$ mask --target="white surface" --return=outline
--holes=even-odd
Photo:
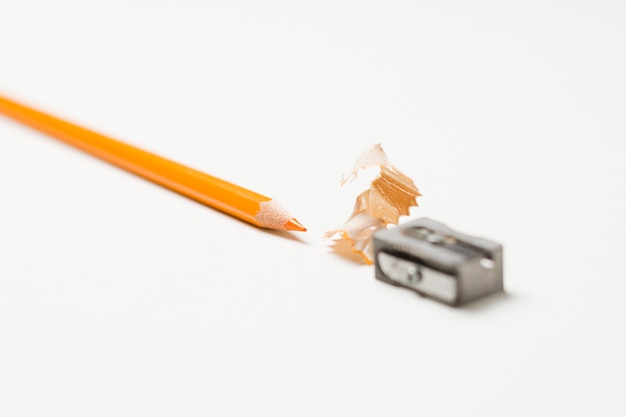
[[[289,237],[256,229],[95,160],[5,118],[0,123],[0,416],[434,416],[625,415],[624,393],[626,374],[624,241],[626,202],[625,135],[626,7],[623,1],[202,2],[198,1],[0,1],[0,92],[278,199],[311,231]],[[414,178],[424,195],[411,217],[430,216],[464,232],[490,237],[505,244],[507,294],[456,310],[374,280],[372,267],[358,265],[334,255],[320,238],[324,231],[342,224],[352,209],[353,190],[338,190],[340,176],[369,144],[380,141],[399,168]]]

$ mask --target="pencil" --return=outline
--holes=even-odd
[[[270,198],[226,181],[191,168],[130,145],[21,104],[0,95],[0,112],[14,119],[94,156],[171,190],[201,203],[259,227],[278,230],[307,231],[304,227],[283,208]]]

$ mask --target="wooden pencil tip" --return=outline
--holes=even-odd
[[[289,219],[285,224],[285,228],[286,230],[295,231],[301,231],[303,232],[308,230],[299,222],[294,218]]]

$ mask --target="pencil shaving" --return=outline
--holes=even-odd
[[[353,182],[357,179],[359,171],[378,166],[383,166],[390,165],[389,159],[383,150],[381,144],[375,144],[371,146],[358,158],[350,172],[342,177],[340,185],[343,186],[348,182]]]
[[[388,226],[398,224],[400,216],[409,214],[411,206],[418,206],[417,199],[421,194],[411,179],[391,164],[380,144],[370,146],[357,160],[351,171],[341,179],[341,186],[356,180],[360,171],[372,168],[379,167],[379,175],[371,181],[369,188],[357,196],[354,208],[351,215],[341,228],[329,231],[323,236],[327,239],[337,235],[333,241],[335,245],[342,240],[348,241],[353,252],[361,256],[367,264],[373,264],[373,249],[372,236],[375,232]]]

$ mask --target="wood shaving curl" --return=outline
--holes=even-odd
[[[417,197],[422,196],[412,180],[391,164],[380,144],[375,144],[366,150],[357,160],[351,171],[342,177],[341,186],[356,180],[359,171],[379,166],[379,175],[370,183],[370,187],[358,196],[351,215],[341,228],[329,231],[323,236],[327,239],[338,235],[333,241],[337,243],[342,240],[348,241],[353,252],[361,256],[367,264],[372,264],[374,255],[372,237],[375,232],[388,226],[398,224],[400,216],[410,214],[410,207],[418,206]]]

